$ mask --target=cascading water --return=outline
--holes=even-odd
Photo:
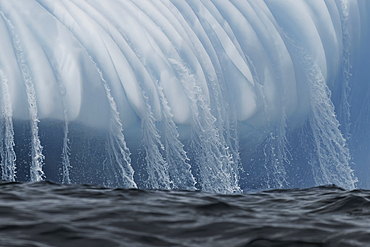
[[[38,111],[36,97],[36,93],[32,76],[26,59],[24,53],[21,42],[18,37],[10,20],[6,18],[3,12],[0,12],[1,15],[7,24],[12,38],[13,44],[18,62],[23,78],[26,90],[29,111],[29,115],[31,120],[31,156],[30,177],[31,181],[41,181],[44,177],[44,173],[42,168],[43,164],[44,156],[42,153],[43,148],[40,142],[38,131]]]
[[[69,172],[70,168],[71,168],[69,156],[69,141],[68,136],[69,130],[68,126],[69,124],[67,110],[65,101],[63,99],[64,113],[65,122],[64,127],[64,131],[63,144],[62,155],[63,173],[63,177],[62,182],[68,184],[72,183],[71,182]],[[63,89],[62,92],[63,95],[65,93]]]
[[[107,83],[103,77],[102,73],[99,68],[96,67],[104,86],[111,109],[111,117],[109,125],[109,134],[107,147],[108,153],[108,162],[106,170],[107,173],[112,173],[112,169],[114,174],[113,178],[108,179],[107,186],[120,186],[132,188],[136,188],[137,186],[133,179],[133,174],[134,172],[131,166],[130,154],[123,136],[122,131],[123,131],[116,105],[115,101],[111,95],[109,87]]]
[[[200,179],[201,189],[208,191],[223,192],[234,192],[239,191],[238,180],[237,174],[238,168],[233,159],[233,158],[225,141],[220,135],[215,125],[216,119],[211,113],[211,109],[210,109],[202,91],[196,84],[195,76],[190,74],[189,70],[177,62],[172,60],[172,64],[178,72],[180,79],[191,102],[192,117],[191,150],[197,172]]]
[[[309,123],[312,130],[314,145],[314,150],[315,154],[311,156],[310,164],[313,172],[316,185],[333,183],[344,188],[354,189],[357,181],[353,174],[353,171],[350,167],[350,155],[344,138],[339,128],[339,123],[336,117],[334,106],[330,99],[330,91],[326,85],[320,69],[304,51],[297,47],[302,54],[302,63],[308,79],[309,85],[312,112],[309,118]]]
[[[0,128],[0,147],[2,179],[10,181],[21,180],[39,181],[44,178],[63,183],[95,183],[115,187],[201,190],[219,193],[232,193],[257,189],[320,185],[333,183],[347,189],[355,189],[357,179],[362,187],[368,188],[370,184],[363,173],[369,171],[366,138],[370,135],[365,123],[370,112],[366,110],[369,88],[367,84],[370,70],[366,69],[369,35],[368,31],[370,4],[362,0],[280,0],[251,0],[233,1],[213,0],[109,1],[87,0],[0,0],[0,99],[1,105]]]
[[[15,166],[16,155],[14,151],[14,134],[12,118],[12,110],[10,100],[9,92],[8,81],[4,74],[0,68],[1,88],[2,93],[1,98],[2,99],[1,104],[1,116],[0,121],[1,134],[0,143],[1,161],[2,175],[2,179],[8,181],[15,181],[16,177],[16,164]]]
[[[63,137],[62,157],[62,183],[65,184],[69,184],[71,183],[70,174],[71,165],[70,164],[70,152],[69,147],[70,141],[68,137],[69,131],[68,109],[66,99],[66,90],[65,86],[62,81],[59,73],[59,69],[57,68],[55,64],[53,64],[53,70],[55,74],[56,80],[60,88],[60,91],[62,99],[64,112],[63,111],[64,116]]]

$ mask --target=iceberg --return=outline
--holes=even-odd
[[[370,2],[363,0],[109,0],[20,0],[14,1],[0,0],[0,147],[2,180],[11,181],[38,181],[46,179],[62,183],[91,183],[114,187],[154,189],[175,189],[198,190],[216,193],[229,193],[274,188],[308,187],[329,184],[335,184],[346,189],[370,188],[370,127],[369,70],[370,45]]]

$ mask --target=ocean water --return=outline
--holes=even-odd
[[[0,182],[0,246],[158,246],[330,246],[370,246],[370,191],[366,190],[347,191],[333,185],[304,189],[275,190],[229,195],[212,194],[195,191],[171,191],[107,188],[91,185],[63,185],[44,181],[33,183]]]

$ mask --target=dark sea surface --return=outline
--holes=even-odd
[[[370,191],[364,190],[346,191],[335,186],[327,186],[305,189],[278,190],[234,195],[218,195],[199,192],[113,189],[87,185],[60,185],[44,181],[36,183],[0,183],[0,246],[275,246],[334,246],[370,246]]]

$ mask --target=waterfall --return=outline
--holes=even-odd
[[[40,181],[44,179],[44,173],[42,168],[43,166],[44,156],[42,153],[43,148],[40,141],[38,131],[38,124],[39,120],[37,110],[37,97],[32,76],[30,72],[24,52],[22,47],[21,42],[18,37],[10,20],[5,17],[4,13],[0,11],[0,13],[7,24],[12,36],[13,44],[17,58],[20,69],[22,73],[23,78],[26,90],[29,112],[31,128],[31,155],[32,161],[31,165],[30,170],[31,181]]]
[[[301,55],[302,63],[308,82],[311,99],[311,115],[309,118],[309,123],[312,130],[316,155],[312,155],[310,161],[316,185],[327,184],[335,184],[347,189],[354,189],[357,181],[350,166],[350,155],[344,138],[339,128],[339,122],[336,117],[334,106],[330,98],[331,93],[324,79],[319,67],[312,59],[300,46],[295,46]]]
[[[0,87],[1,89],[1,105],[0,128],[0,146],[1,162],[2,176],[2,180],[11,181],[15,181],[16,177],[16,163],[15,165],[16,155],[14,149],[15,144],[14,141],[14,134],[12,118],[12,111],[10,98],[8,86],[8,81],[4,74],[0,68],[0,77],[1,83]]]
[[[164,159],[162,155],[164,148],[163,144],[161,142],[159,133],[157,128],[155,125],[155,121],[154,116],[152,112],[148,97],[146,94],[145,90],[143,90],[143,96],[145,104],[146,110],[146,114],[142,118],[142,145],[145,151],[145,160],[147,171],[146,170],[147,176],[145,180],[144,185],[146,188],[150,188],[171,189],[171,183],[168,172],[168,163]]]
[[[178,139],[178,133],[172,117],[171,109],[160,85],[161,78],[160,77],[161,71],[155,67],[153,68],[141,53],[140,47],[136,47],[127,37],[129,36],[126,32],[125,28],[121,28],[113,19],[102,20],[98,13],[92,12],[90,13],[97,17],[95,19],[108,34],[111,38],[115,40],[120,51],[130,63],[138,76],[138,83],[142,92],[142,97],[144,101],[144,112],[142,115],[141,127],[142,131],[142,147],[145,153],[142,161],[145,164],[139,164],[148,172],[142,177],[144,187],[149,188],[157,188],[168,189],[173,188],[194,189],[194,178],[191,173],[186,154],[181,143]],[[161,136],[155,124],[155,119],[153,111],[148,94],[153,88],[158,93],[162,116],[162,129],[163,145],[162,143]],[[111,32],[111,28],[117,28],[119,32]],[[154,88],[148,85],[148,81],[153,84]],[[129,12],[126,16],[130,16]]]
[[[354,189],[357,181],[353,174],[353,171],[350,167],[350,157],[348,148],[346,146],[346,141],[339,129],[339,123],[336,117],[333,104],[330,99],[330,93],[328,89],[317,65],[312,65],[308,74],[309,80],[310,91],[312,99],[312,115],[309,120],[315,139],[318,162],[312,161],[311,164],[313,168],[314,176],[317,185],[333,183],[348,189]]]
[[[63,184],[71,184],[70,170],[72,167],[70,161],[70,141],[68,136],[69,134],[69,128],[68,109],[66,97],[66,86],[62,79],[62,77],[60,73],[60,68],[58,68],[58,64],[54,62],[51,65],[55,78],[60,90],[60,93],[62,102],[64,122],[63,127],[63,132],[62,151],[61,155],[62,161],[62,180],[61,180]]]
[[[264,165],[266,170],[267,176],[267,188],[284,188],[284,186],[288,185],[287,176],[286,171],[284,165],[289,163],[288,157],[287,153],[288,153],[286,145],[287,142],[285,134],[285,125],[279,126],[279,125],[274,128],[276,128],[276,132],[271,132],[268,136],[264,146],[264,154],[265,158]]]
[[[189,163],[189,159],[184,149],[184,145],[178,140],[179,134],[177,128],[175,124],[172,119],[173,115],[171,114],[171,110],[160,86],[157,89],[159,94],[162,105],[163,113],[163,119],[162,124],[163,126],[163,130],[162,134],[164,139],[164,144],[163,148],[168,166],[168,171],[170,179],[172,189],[180,189],[195,190],[195,179],[191,172],[191,167]]]
[[[314,150],[310,153],[309,163],[312,169],[314,180],[316,185],[329,184],[335,184],[347,189],[352,189],[356,188],[355,184],[359,180],[354,176],[354,172],[351,168],[351,158],[346,139],[341,131],[334,104],[331,99],[331,92],[326,82],[320,67],[303,47],[303,46],[288,34],[284,34],[297,53],[297,58],[300,62],[303,71],[307,80],[310,97],[310,102],[311,112],[309,118],[309,125],[312,132]],[[347,136],[349,132],[350,108],[349,102],[350,84],[350,70],[351,66],[349,60],[350,53],[349,52],[350,47],[347,29],[348,11],[347,1],[341,1],[341,5],[343,13],[342,21],[343,39],[343,58],[342,62],[343,76],[342,92],[343,96],[343,101],[339,110],[343,115],[344,132]],[[304,142],[309,140],[307,139],[301,141]],[[307,138],[308,134],[304,134]]]
[[[191,172],[191,167],[189,163],[189,158],[184,150],[184,146],[179,139],[179,135],[176,124],[173,119],[173,114],[167,98],[164,93],[161,84],[165,80],[170,78],[161,78],[160,74],[162,73],[158,67],[147,63],[138,48],[131,42],[127,40],[131,49],[139,60],[145,69],[141,74],[149,73],[148,75],[154,83],[159,99],[161,107],[161,119],[162,117],[161,126],[161,132],[159,133],[162,137],[163,141],[163,145],[159,143],[159,145],[163,150],[163,152],[167,166],[168,175],[170,180],[170,187],[176,189],[182,189],[195,190],[195,179]],[[168,30],[173,27],[166,25],[168,20],[162,18],[161,13],[159,18],[154,15],[160,13],[156,12],[153,13],[154,5],[160,5],[160,8],[166,9],[163,3],[154,1],[150,3],[146,1],[136,1],[138,2],[133,2],[147,17],[152,19],[158,26],[162,28],[162,32],[168,37],[165,38],[172,39],[173,43],[177,40],[172,36],[176,36],[176,30]],[[123,32],[122,34],[127,37],[127,33]],[[166,49],[161,49],[162,53],[164,53]],[[146,26],[142,21],[141,25]],[[146,86],[142,84],[142,88]],[[163,54],[158,54],[159,56]]]
[[[110,88],[104,78],[101,71],[91,57],[90,57],[96,68],[99,74],[104,86],[109,104],[111,108],[110,114],[109,129],[107,145],[109,157],[108,166],[106,169],[108,177],[113,177],[109,173],[113,172],[114,174],[113,178],[108,178],[107,185],[108,186],[116,186],[123,187],[136,188],[137,186],[134,181],[133,176],[134,172],[131,166],[130,152],[127,146],[124,138],[122,125],[120,121],[119,114],[117,110],[116,104],[110,92]]]
[[[62,155],[63,175],[62,182],[65,183],[69,184],[71,183],[70,174],[70,168],[71,168],[69,156],[70,154],[69,146],[69,142],[68,135],[69,131],[68,127],[69,123],[67,113],[67,111],[65,107],[64,114],[65,118],[64,131],[63,144]]]
[[[216,119],[211,113],[211,110],[200,87],[196,84],[196,80],[189,70],[176,60],[170,60],[170,61],[177,72],[188,96],[191,101],[192,121],[192,132],[191,145],[194,161],[197,167],[201,181],[201,188],[205,190],[221,193],[229,192],[230,193],[240,191],[238,183],[238,178],[233,176],[236,175],[233,158],[228,149],[229,149],[223,138],[220,138],[219,132],[215,125]]]

